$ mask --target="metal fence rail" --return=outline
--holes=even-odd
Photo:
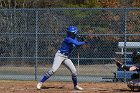
[[[122,50],[118,47],[118,42],[139,42],[140,38],[139,30],[140,30],[139,24],[140,22],[140,8],[120,8],[116,9],[108,8],[51,8],[49,9],[1,9],[0,12],[0,79],[13,79],[32,80],[36,80],[40,79],[43,74],[52,66],[53,58],[63,39],[66,35],[66,29],[69,25],[73,25],[77,26],[79,30],[79,34],[85,37],[89,41],[88,45],[84,46],[79,49],[75,49],[70,57],[77,68],[79,76],[79,81],[103,81],[110,80],[106,78],[114,78],[115,74],[118,70],[114,62],[114,58],[119,57],[123,59],[125,64],[129,58],[127,56],[126,52],[134,51],[139,49],[127,49],[125,46],[124,51],[125,49],[124,55],[119,55],[115,53]],[[70,74],[66,68],[62,65],[55,74],[50,80],[64,80],[68,81],[72,79],[68,78]],[[79,53],[80,58],[76,58],[78,53]],[[123,78],[126,79],[127,77]]]

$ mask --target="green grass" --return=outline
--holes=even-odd
[[[79,66],[79,70],[78,69],[77,65],[76,67],[77,71],[80,71],[78,73],[78,75],[86,75],[93,76],[91,75],[98,76],[112,76],[114,75],[113,72],[116,72],[117,68],[115,65],[116,64],[108,64],[104,65],[81,65]],[[10,75],[8,74],[23,75],[34,75],[35,71],[34,67],[21,67],[7,66],[3,66],[5,67],[0,67],[0,74],[6,74]],[[55,74],[56,75],[71,75],[70,71],[65,67],[63,65],[59,67]],[[37,68],[37,71],[38,75],[41,75],[46,72],[51,68],[51,65],[48,65],[44,67],[41,66]]]

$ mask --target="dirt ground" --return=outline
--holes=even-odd
[[[1,80],[0,83],[0,93],[130,93],[132,92],[127,86],[125,83],[119,83],[99,82],[101,83],[97,82],[96,83],[94,82],[81,82],[78,84],[84,88],[84,90],[82,91],[74,90],[72,84],[72,82],[51,82],[49,81],[45,83],[44,84],[41,90],[37,90],[36,87],[37,81],[17,81],[11,80],[13,81],[5,80]]]

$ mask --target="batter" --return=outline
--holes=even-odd
[[[71,59],[68,58],[68,57],[72,51],[75,47],[80,46],[86,43],[87,42],[82,41],[78,41],[76,37],[76,36],[78,32],[78,28],[75,26],[69,26],[67,31],[67,35],[63,42],[62,42],[61,46],[55,55],[52,68],[46,73],[44,75],[41,80],[37,85],[37,89],[41,89],[43,83],[55,73],[59,67],[60,67],[61,63],[65,63],[64,64],[71,72],[72,79],[74,87],[74,89],[79,90],[83,90],[83,88],[79,86],[78,87],[77,78],[77,72],[75,67],[71,60]]]

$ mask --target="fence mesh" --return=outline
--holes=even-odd
[[[139,50],[139,48],[133,49],[135,48],[129,49],[131,48],[124,47],[124,55],[119,54],[115,52],[121,52],[121,50],[118,46],[118,42],[139,42],[140,38],[139,29],[140,18],[139,13],[140,15],[140,9],[136,8],[130,9],[132,8],[118,9],[106,8],[51,8],[49,9],[1,9],[0,12],[0,67],[0,79],[16,79],[29,80],[40,79],[43,74],[49,69],[51,68],[53,62],[53,58],[61,43],[66,35],[66,29],[69,25],[73,25],[77,26],[79,30],[79,34],[86,38],[88,44],[79,48],[75,49],[70,56],[78,71],[78,75],[79,81],[106,81],[111,80],[111,81],[115,79],[119,80],[120,78],[124,80],[128,78],[127,75],[120,75],[120,72],[126,72],[118,69],[115,64],[114,58],[118,57],[125,60],[122,62],[132,61],[130,56],[127,55],[126,52],[131,52],[135,50]],[[65,80],[70,81],[70,72],[62,65],[55,74],[50,80]],[[77,57],[79,53],[79,58]]]

